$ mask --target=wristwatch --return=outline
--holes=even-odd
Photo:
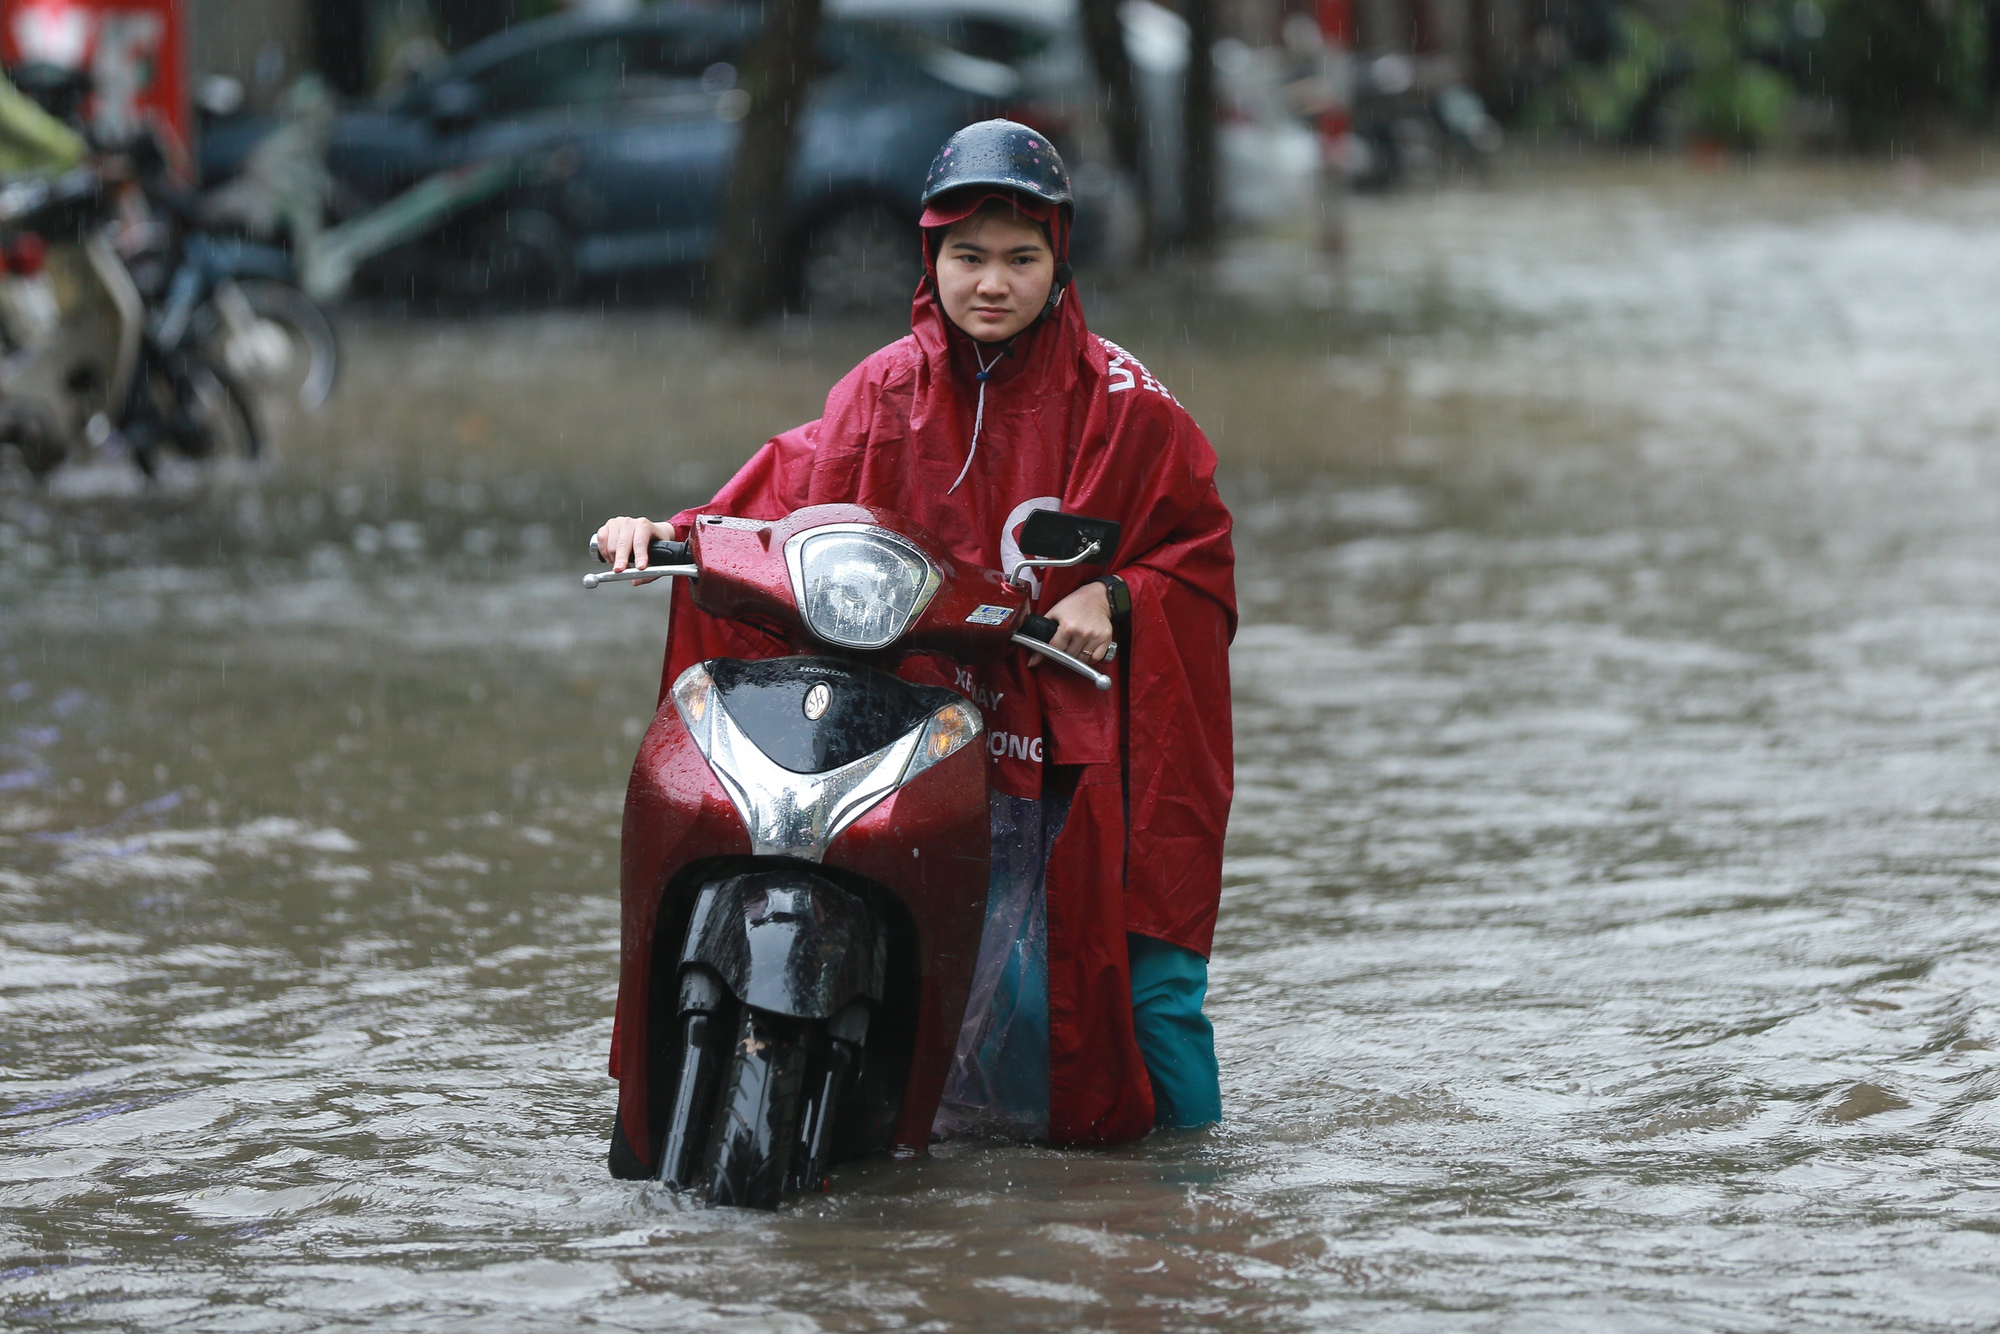
[[[1105,587],[1109,601],[1111,617],[1115,620],[1129,616],[1132,605],[1131,593],[1125,581],[1117,575],[1105,575],[1096,580]]]

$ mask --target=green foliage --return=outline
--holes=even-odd
[[[1740,149],[1751,149],[1767,143],[1780,132],[1795,93],[1791,83],[1780,73],[1755,59],[1753,54],[1776,46],[1786,30],[1786,21],[1774,0],[1694,0],[1680,34],[1691,68],[1672,100],[1673,119],[1683,134]]]
[[[1795,91],[1789,79],[1756,60],[1755,53],[1780,41],[1785,21],[1779,0],[1694,0],[1670,28],[1629,7],[1619,11],[1616,54],[1600,65],[1574,64],[1529,107],[1529,122],[1535,129],[1571,125],[1596,138],[1633,140],[1690,136],[1749,149],[1767,142],[1781,130]]]
[[[1599,63],[1570,63],[1525,106],[1522,120],[1532,129],[1571,127],[1603,140],[1699,139],[1741,150],[1755,149],[1781,136],[1801,92],[1832,101],[1856,142],[1880,143],[1945,119],[1975,120],[1988,110],[1988,0],[1684,0],[1670,9],[1629,4],[1620,9],[1613,55]]]
[[[1576,124],[1594,137],[1606,139],[1631,137],[1634,122],[1669,67],[1672,53],[1667,39],[1651,21],[1628,8],[1618,13],[1619,53],[1601,66],[1574,65],[1550,95],[1541,111],[1548,125]]]
[[[1829,0],[1826,33],[1823,44],[1825,92],[1842,108],[1857,140],[1880,143],[1941,116],[1976,116],[1985,105],[1984,72],[1988,40],[1984,6],[1976,0]]]

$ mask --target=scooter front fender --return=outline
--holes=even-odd
[[[809,1020],[830,1019],[857,996],[881,1003],[887,941],[864,902],[803,867],[745,873],[711,883],[701,890],[691,916],[681,963],[711,967],[734,997],[757,1010]]]

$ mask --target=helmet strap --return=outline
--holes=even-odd
[[[1051,319],[1058,311],[1073,279],[1073,272],[1068,262],[1064,261],[1056,265],[1054,282],[1040,319]]]

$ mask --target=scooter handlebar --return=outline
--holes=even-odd
[[[700,571],[691,561],[691,545],[688,541],[654,540],[648,545],[648,566],[623,571],[593,573],[583,577],[584,588],[593,589],[608,582],[627,582],[664,577],[697,577]],[[1063,651],[1053,648],[1049,642],[1059,630],[1058,623],[1050,618],[1032,613],[1024,619],[1021,630],[1011,636],[1014,643],[1050,659],[1089,679],[1099,691],[1109,691],[1112,680],[1088,663]],[[602,563],[606,558],[594,536],[588,545],[592,555]],[[1108,646],[1102,661],[1110,662],[1116,659],[1118,647],[1115,642]]]
[[[696,577],[700,572],[692,562],[690,542],[656,539],[649,544],[647,554],[648,564],[644,569],[630,568],[621,572],[601,572],[583,576],[583,586],[588,590],[610,582],[627,582],[664,577]],[[590,553],[602,563],[607,560],[594,535],[589,544]]]
[[[1059,629],[1057,622],[1050,618],[1031,613],[1023,622],[1021,631],[1012,635],[1012,641],[1019,646],[1030,649],[1088,678],[1099,691],[1109,691],[1112,685],[1111,679],[1086,662],[1051,646],[1049,641]],[[1108,647],[1103,661],[1109,662],[1115,659],[1117,646],[1115,642]]]
[[[1045,643],[1051,641],[1060,628],[1057,622],[1048,617],[1030,613],[1023,621],[1022,632],[1032,639]],[[1114,641],[1107,646],[1103,657],[1100,661],[1107,663],[1115,661],[1118,655],[1119,645]]]

